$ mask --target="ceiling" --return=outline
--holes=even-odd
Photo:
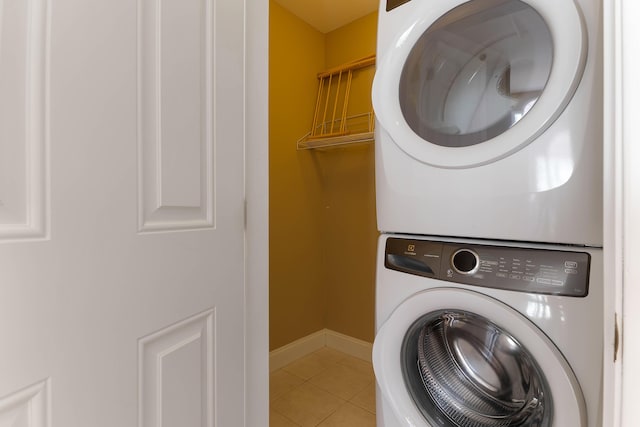
[[[322,33],[330,32],[377,10],[378,6],[379,0],[276,0],[274,1]]]

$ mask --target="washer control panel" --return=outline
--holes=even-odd
[[[525,292],[580,297],[584,297],[588,294],[590,259],[590,254],[583,252],[458,243],[399,238],[389,238],[386,243],[385,264],[386,268],[412,274],[463,284]]]
[[[386,3],[386,10],[387,12],[392,10],[412,0],[387,0]]]

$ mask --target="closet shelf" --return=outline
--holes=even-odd
[[[369,112],[347,116],[347,112],[351,91],[352,78],[355,72],[375,65],[375,54],[360,59],[325,71],[318,74],[319,83],[311,131],[297,141],[297,150],[335,147],[359,143],[370,142],[374,140],[374,117],[373,112]]]
[[[374,142],[374,129],[375,121],[373,112],[347,117],[345,120],[344,132],[322,133],[319,129],[315,136],[310,132],[297,141],[297,150],[325,148],[369,142]],[[323,123],[321,126],[331,129],[330,123]]]

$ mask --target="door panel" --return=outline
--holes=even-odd
[[[20,240],[45,237],[48,212],[46,208],[47,194],[45,183],[46,168],[45,121],[44,110],[45,106],[46,34],[47,29],[46,14],[46,4],[44,0],[0,2],[0,95],[0,166],[0,241],[15,239]]]
[[[210,310],[187,320],[155,333],[140,340],[139,356],[141,425],[146,426],[168,425],[213,426],[214,408],[212,404],[216,401],[214,380],[215,352],[215,310]]]
[[[213,188],[215,184],[212,157],[215,141],[214,135],[213,62],[213,31],[216,27],[214,22],[213,3],[197,0],[179,2],[151,0],[144,0],[139,3],[139,31],[138,50],[140,101],[139,107],[140,215],[140,230],[165,230],[208,227],[213,227]]]
[[[244,373],[244,74],[244,5],[234,0],[138,0],[0,0],[0,341],[0,426],[186,426],[243,425]]]

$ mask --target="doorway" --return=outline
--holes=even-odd
[[[270,1],[270,138],[270,344],[272,372],[296,359],[312,361],[339,369],[372,369],[366,365],[374,335],[374,295],[377,231],[375,214],[374,145],[370,142],[323,149],[299,150],[295,143],[310,131],[318,90],[318,72],[376,53],[377,1],[369,11],[341,26],[324,32],[314,27],[283,5],[284,1]],[[370,67],[354,76],[348,114],[371,110],[370,90],[374,69]],[[283,383],[278,379],[289,378],[292,390],[304,375],[294,378],[281,373],[272,383]],[[349,366],[332,366],[341,357]],[[359,392],[369,385],[373,391],[373,372],[368,383]],[[350,346],[354,351],[327,346]],[[344,397],[345,403],[356,395]]]

